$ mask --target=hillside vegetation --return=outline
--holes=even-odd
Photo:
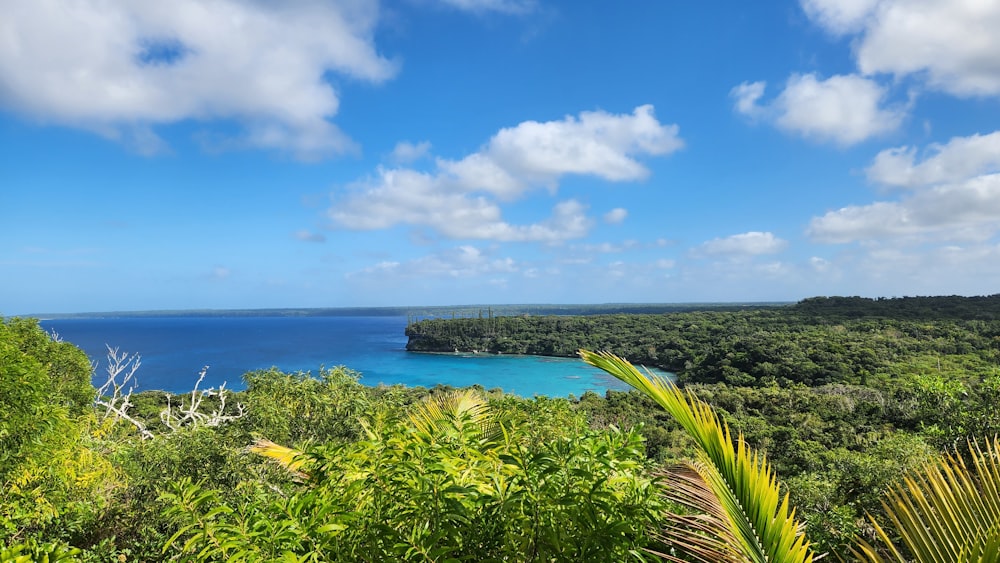
[[[189,394],[128,393],[127,376],[142,377],[134,357],[116,351],[97,368],[115,381],[99,392],[90,385],[92,368],[82,351],[45,333],[33,319],[9,319],[0,324],[0,561],[14,560],[413,561],[618,561],[653,557],[647,548],[686,560],[682,533],[656,533],[667,522],[691,522],[660,476],[680,461],[698,459],[699,443],[650,393],[612,391],[573,398],[519,398],[474,389],[368,387],[348,368],[289,374],[275,369],[245,374],[246,391],[197,390]],[[672,370],[693,400],[703,401],[752,451],[765,455],[816,553],[831,552],[851,560],[850,549],[859,538],[886,549],[865,515],[890,523],[881,499],[905,475],[956,449],[972,462],[966,441],[1000,433],[1000,298],[898,298],[894,299],[815,298],[782,308],[576,317],[499,317],[414,322],[408,329],[414,347],[570,355],[580,348],[612,351],[636,362]]]

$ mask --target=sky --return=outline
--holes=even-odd
[[[344,0],[336,1],[174,0],[170,2],[0,0],[0,315],[132,310],[556,303],[650,303],[792,301],[819,295],[986,295],[1000,292],[1000,14],[997,0],[556,1],[552,0]]]

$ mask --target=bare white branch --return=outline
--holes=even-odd
[[[198,389],[206,375],[209,366],[205,366],[201,371],[194,387],[191,392],[189,402],[178,405],[175,413],[169,393],[167,397],[167,406],[161,413],[161,421],[174,432],[184,426],[205,426],[214,427],[242,417],[247,413],[243,404],[238,403],[234,414],[225,414],[226,404],[229,392],[224,383],[217,389],[211,388],[202,391]],[[208,414],[200,411],[203,400],[207,397],[219,397],[219,406]]]
[[[234,413],[226,414],[226,407],[230,392],[223,383],[219,388],[199,389],[207,373],[207,365],[201,371],[187,401],[182,399],[179,405],[174,405],[172,394],[166,394],[167,404],[160,414],[160,418],[164,425],[172,431],[176,431],[186,426],[204,426],[215,427],[242,417],[247,413],[243,404],[237,403]],[[107,380],[97,391],[93,405],[104,408],[103,419],[114,416],[114,420],[126,420],[137,428],[143,439],[152,439],[154,435],[143,422],[129,415],[128,410],[134,406],[131,402],[131,397],[135,387],[135,375],[141,364],[141,357],[138,353],[130,355],[107,345]],[[218,397],[218,407],[209,412],[202,412],[203,400],[208,397]],[[96,372],[96,362],[93,367]]]
[[[141,364],[141,357],[138,353],[130,355],[126,352],[119,352],[119,349],[106,345],[108,350],[107,357],[107,381],[97,390],[93,404],[98,407],[104,407],[104,420],[114,414],[115,420],[124,419],[135,426],[143,439],[149,439],[154,436],[146,427],[144,423],[130,416],[127,411],[133,406],[130,400],[135,387],[134,377],[136,372]],[[122,376],[121,382],[118,376]]]

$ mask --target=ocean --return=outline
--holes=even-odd
[[[83,349],[97,366],[94,382],[98,386],[105,381],[107,346],[117,347],[120,352],[139,353],[142,363],[136,374],[137,390],[160,390],[180,392],[190,391],[204,365],[209,367],[201,388],[216,387],[225,382],[228,389],[243,389],[243,373],[275,367],[287,372],[317,372],[320,367],[345,366],[361,373],[361,382],[366,385],[393,384],[430,387],[440,384],[461,387],[477,384],[526,397],[541,395],[553,397],[579,396],[588,390],[602,394],[608,389],[627,388],[617,380],[577,359],[528,356],[502,356],[479,354],[429,354],[406,352],[406,317],[370,317],[336,316],[312,317],[272,316],[126,316],[118,317],[52,319],[41,321],[41,326]]]

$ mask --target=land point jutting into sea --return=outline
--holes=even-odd
[[[107,347],[98,364],[49,323],[85,323],[85,318],[50,319],[6,318],[0,326],[0,412],[3,560],[184,559],[269,561],[292,555],[320,560],[398,560],[423,552],[470,560],[620,560],[636,553],[667,553],[680,562],[732,550],[806,562],[826,552],[850,560],[879,561],[903,549],[922,562],[926,545],[990,552],[973,531],[995,520],[1000,393],[1000,295],[980,297],[812,298],[788,305],[700,307],[653,313],[602,312],[589,315],[498,314],[502,306],[444,319],[421,316],[272,316],[240,336],[263,356],[289,347],[271,345],[291,321],[307,323],[293,340],[365,340],[394,325],[394,341],[378,340],[374,348],[408,358],[482,360],[481,371],[507,359],[571,362],[601,372],[604,383],[578,393],[509,394],[504,385],[436,386],[432,380],[372,384],[349,364],[290,370],[274,364],[240,374],[240,384],[224,387],[194,376],[190,388],[176,393],[135,388],[146,367],[143,356]],[[217,315],[116,316],[135,332],[146,321],[177,323],[194,336],[182,353],[198,356],[209,334],[255,317]],[[980,523],[947,541],[928,518]],[[338,335],[322,319],[362,320]],[[677,387],[632,363],[675,373]],[[707,508],[732,520],[690,519]],[[509,375],[515,388],[528,380]]]

